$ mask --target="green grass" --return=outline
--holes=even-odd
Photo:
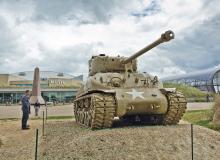
[[[67,119],[73,119],[75,117],[73,116],[48,116],[47,119],[50,120],[54,120]]]
[[[199,125],[207,128],[220,131],[219,129],[215,127],[212,121],[213,115],[213,110],[209,109],[210,110],[202,110],[188,111],[184,114],[183,119],[184,120],[189,122],[193,124]]]
[[[47,120],[57,120],[68,119],[72,119],[75,117],[73,116],[49,116],[48,115]],[[0,119],[0,121],[14,121],[21,120],[21,118],[2,118],[4,119]],[[36,120],[43,119],[39,117],[37,118],[30,118],[30,120]]]
[[[0,148],[3,144],[1,138],[0,140]]]
[[[15,121],[19,120],[19,118],[1,118],[0,121]]]

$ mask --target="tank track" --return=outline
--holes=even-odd
[[[91,93],[93,94],[86,95],[76,99],[74,102],[74,113],[76,122],[80,124],[88,127],[92,129],[110,128],[112,125],[115,114],[116,108],[116,102],[115,98],[113,94],[101,93]]]
[[[166,114],[164,115],[162,123],[164,125],[170,125],[177,124],[185,112],[185,111],[187,107],[187,103],[186,99],[183,95],[182,93],[178,92],[170,92],[166,94],[168,102],[168,110]]]

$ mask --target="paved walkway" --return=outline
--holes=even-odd
[[[211,109],[213,107],[214,103],[212,102],[197,102],[195,103],[188,103],[187,106],[187,110],[198,110]]]
[[[64,105],[60,106],[48,106],[47,109],[47,115],[50,116],[72,116],[73,114],[73,105]],[[21,118],[22,116],[21,106],[0,106],[0,119],[9,118]],[[39,117],[42,117],[43,113],[46,109],[45,105],[40,108]],[[31,106],[31,111],[30,118],[31,118],[35,117],[35,113],[34,108],[35,107]]]
[[[59,106],[48,106],[48,116],[72,116],[73,114],[73,105],[63,105]],[[21,118],[22,113],[21,110],[21,106],[0,106],[0,119],[9,118]],[[187,108],[188,106],[187,110],[197,110],[210,109],[213,105],[213,103],[188,103]],[[45,111],[45,107],[43,105],[40,110],[40,114],[38,115],[42,116],[42,112]],[[35,117],[34,114],[34,109],[35,108],[31,107],[31,113],[30,117]]]

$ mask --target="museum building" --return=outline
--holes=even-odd
[[[40,77],[41,93],[43,98],[48,102],[54,102],[69,103],[73,101],[76,95],[76,93],[82,83],[83,77],[82,75],[76,77],[69,74],[57,72],[49,71],[40,71]],[[20,101],[21,96],[23,95],[25,90],[32,90],[34,72],[32,71],[24,71],[26,72],[21,72],[10,74],[0,74],[0,103],[19,103]]]
[[[214,93],[219,93],[220,91],[220,66],[217,67],[205,70],[180,75],[176,76],[168,77],[162,79],[163,82],[176,83],[180,84],[184,84],[195,87],[203,91],[206,91]]]

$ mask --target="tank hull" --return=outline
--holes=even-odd
[[[122,117],[128,115],[148,114],[165,114],[167,110],[168,106],[168,103],[165,95],[161,93],[160,89],[154,88],[133,88],[129,89],[119,89],[115,90],[115,95],[117,103],[116,116],[118,117]]]
[[[144,90],[140,88],[139,89],[122,89],[106,91],[91,91],[86,93],[86,94],[76,98],[74,102],[74,115],[77,123],[88,127],[94,129],[111,128],[114,121],[114,118],[117,117],[121,119],[128,119],[134,122],[139,121],[150,124],[165,125],[177,124],[183,115],[186,109],[186,99],[181,93],[177,92],[167,92],[161,91],[157,89],[150,89]]]

